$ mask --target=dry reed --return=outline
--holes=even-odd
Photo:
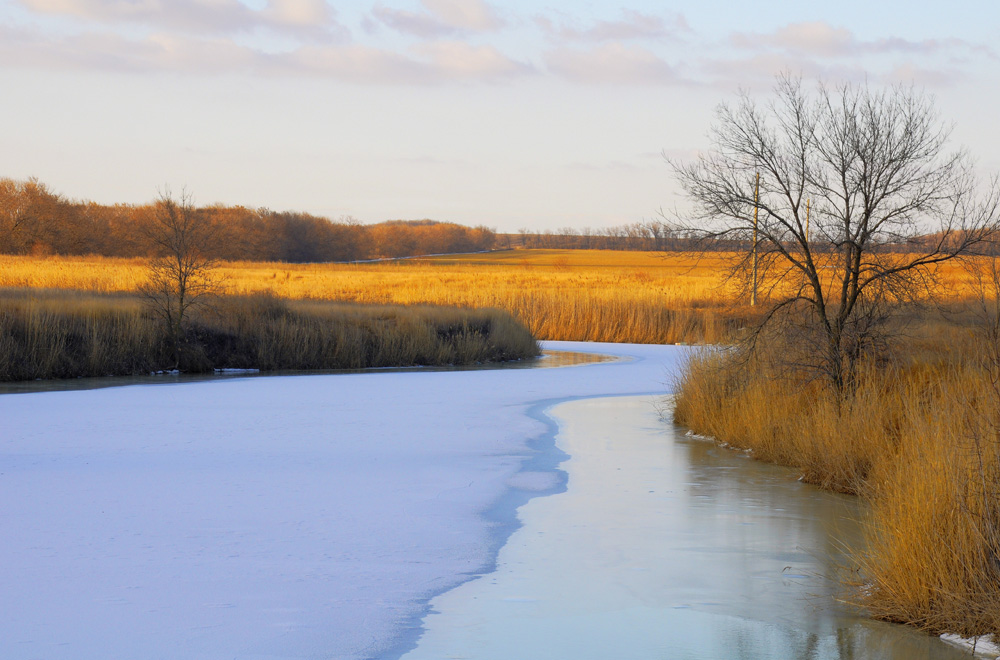
[[[298,369],[333,369],[423,365],[457,365],[518,359],[538,355],[538,345],[525,327],[500,310],[469,310],[423,306],[376,306],[283,300],[268,294],[244,297],[222,297],[193,317],[185,337],[181,366],[184,371],[203,372],[218,368]],[[145,311],[140,299],[126,294],[105,295],[88,293],[23,289],[3,291],[0,297],[0,381],[150,373],[172,363],[162,326]]]
[[[876,618],[911,624],[936,633],[947,631],[969,636],[1000,633],[1000,397],[980,359],[982,348],[967,317],[929,320],[911,334],[907,352],[890,365],[861,369],[856,390],[842,400],[825,384],[769,367],[767,362],[746,364],[733,351],[717,350],[696,355],[679,381],[675,421],[736,448],[749,449],[756,458],[796,467],[804,480],[825,488],[862,495],[870,504],[865,521],[867,544],[854,550],[861,577],[854,597]]]

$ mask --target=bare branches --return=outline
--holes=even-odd
[[[176,200],[167,189],[161,193],[154,207],[152,220],[146,227],[145,236],[156,251],[149,268],[149,278],[142,292],[151,311],[162,320],[173,355],[174,367],[178,368],[181,362],[185,322],[191,309],[205,303],[206,299],[216,288],[213,272],[217,264],[213,249],[214,229],[208,218],[194,207],[191,196],[184,190]]]
[[[750,254],[757,253],[761,289],[769,293],[773,308],[764,317],[770,324],[807,305],[806,316],[822,333],[825,349],[816,351],[815,368],[829,374],[837,388],[843,390],[858,359],[874,344],[888,317],[887,306],[914,296],[932,282],[934,265],[972,253],[994,237],[1000,223],[1000,188],[995,180],[980,187],[966,151],[947,152],[950,128],[940,122],[931,99],[911,87],[897,86],[877,90],[864,85],[820,86],[810,94],[797,77],[779,76],[771,101],[763,106],[743,92],[734,105],[720,104],[712,130],[714,150],[691,163],[671,162],[675,174],[694,205],[690,225],[706,238],[735,240],[744,249],[734,257],[732,276],[748,285]],[[755,204],[754,184],[760,174],[759,198]]]

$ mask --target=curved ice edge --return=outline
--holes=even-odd
[[[390,647],[384,652],[370,656],[365,660],[398,660],[416,648],[425,631],[423,622],[432,611],[431,601],[438,596],[458,588],[464,584],[497,572],[499,551],[506,545],[513,533],[523,526],[516,512],[531,499],[559,494],[567,491],[568,473],[557,467],[571,456],[557,447],[556,439],[560,429],[558,422],[547,413],[556,406],[573,401],[666,395],[663,391],[648,391],[549,398],[529,405],[524,414],[545,425],[545,432],[527,440],[525,451],[534,453],[525,459],[512,477],[529,472],[547,472],[555,476],[555,485],[545,489],[526,489],[508,485],[493,504],[481,514],[491,528],[486,553],[488,558],[478,570],[452,576],[456,579],[446,587],[429,592],[419,597],[420,606],[417,612],[401,625],[402,630]]]

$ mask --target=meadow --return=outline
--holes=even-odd
[[[264,262],[224,262],[217,272],[222,292],[232,295],[272,294],[283,299],[351,302],[372,305],[406,305],[421,304],[501,309],[514,315],[539,339],[649,343],[714,343],[723,340],[733,329],[747,323],[751,309],[733,302],[723,285],[725,255],[710,255],[699,259],[688,253],[669,253],[566,250],[513,250],[483,254],[345,264],[295,264]],[[0,256],[0,287],[24,287],[110,293],[136,292],[146,279],[146,265],[143,259],[95,257],[48,257]]]

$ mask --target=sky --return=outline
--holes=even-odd
[[[702,0],[696,3],[583,1],[389,0],[0,0],[0,177],[37,178],[64,197],[110,203],[145,203],[166,187],[190,191],[198,205],[216,203],[308,212],[336,219],[347,215],[363,222],[426,218],[492,227],[501,231],[597,228],[650,220],[685,203],[664,156],[688,160],[708,146],[714,109],[744,89],[765,99],[781,71],[807,80],[866,82],[870,85],[912,84],[934,97],[943,122],[954,125],[953,146],[967,146],[984,174],[1000,171],[1000,44],[1000,4],[985,0],[931,4],[900,0],[845,0],[835,3]]]

